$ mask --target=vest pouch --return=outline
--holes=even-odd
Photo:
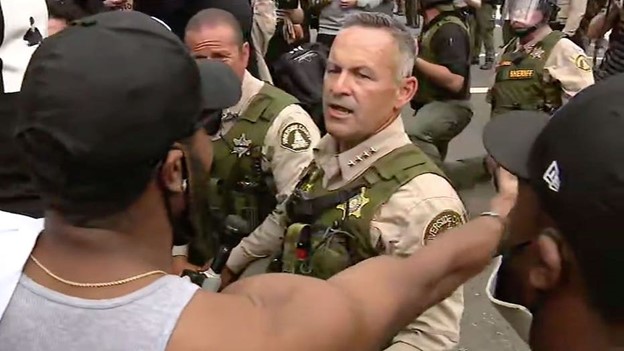
[[[306,275],[309,275],[309,256],[310,246],[309,240],[311,232],[311,226],[303,223],[294,223],[287,228],[283,247],[283,251],[281,255],[282,266],[281,272]]]
[[[223,203],[223,180],[219,178],[210,178],[208,186],[208,198],[211,205],[211,212],[216,213],[222,213],[222,208],[221,204]]]
[[[282,263],[282,272],[315,277],[322,279],[327,279],[350,266],[351,262],[347,244],[350,236],[348,233],[330,228],[315,230],[309,225],[300,223],[295,223],[288,227],[284,244],[284,250],[281,257]],[[275,269],[269,270],[275,272]]]
[[[259,207],[258,194],[260,191],[260,186],[257,182],[249,181],[240,181],[236,183],[235,188],[231,192],[231,196],[234,213],[240,216],[249,223],[250,227],[254,229],[260,225],[261,216],[260,218]]]
[[[351,256],[349,252],[349,242],[352,236],[351,234],[344,231],[331,228],[312,232],[312,253],[310,258],[311,266],[311,275],[317,278],[324,279],[328,279],[334,275],[346,269],[352,265]]]

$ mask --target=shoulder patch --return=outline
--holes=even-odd
[[[424,238],[425,244],[433,240],[440,234],[447,230],[460,226],[464,223],[464,217],[457,212],[452,210],[445,210],[433,218],[429,223],[426,228]]]
[[[280,145],[284,148],[291,151],[296,152],[301,152],[305,151],[309,149],[311,145],[311,135],[306,126],[300,123],[291,123],[284,129],[280,137]]]
[[[576,66],[576,67],[584,71],[591,71],[591,66],[587,60],[586,56],[581,54],[579,54],[574,58],[574,62]]]

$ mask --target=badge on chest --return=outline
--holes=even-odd
[[[352,216],[356,218],[361,218],[362,214],[361,212],[363,207],[371,201],[366,195],[366,187],[362,187],[360,193],[349,199],[347,203],[344,203],[337,206],[337,208],[343,212],[344,217]]]
[[[232,154],[236,154],[238,158],[240,158],[244,156],[249,156],[251,152],[251,148],[252,142],[251,140],[247,139],[245,133],[241,133],[243,134],[238,138],[233,138],[233,147],[231,151]]]

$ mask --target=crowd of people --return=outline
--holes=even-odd
[[[552,0],[458,1],[448,0],[321,0],[317,1],[263,0],[3,0],[1,5],[0,184],[0,350],[371,350],[380,351],[452,350],[459,342],[464,303],[463,284],[493,262],[495,268],[486,290],[487,296],[531,348],[538,351],[624,350],[624,308],[619,281],[624,242],[617,219],[624,209],[624,170],[618,126],[624,127],[624,75],[620,73],[624,11],[615,0],[579,14],[579,0],[559,5]],[[482,41],[485,48],[484,70],[496,69],[494,82],[487,95],[492,116],[482,135],[487,155],[458,161],[446,160],[449,142],[466,128],[474,113],[470,100],[471,65],[479,62]],[[457,191],[492,178],[496,192],[486,213],[469,214]],[[594,66],[586,53],[588,38],[602,38],[611,29],[610,45],[601,64]],[[498,59],[493,45],[494,11],[501,7],[507,39]],[[219,278],[216,286],[195,280]],[[415,39],[411,27],[423,25]],[[407,26],[397,17],[406,14]]]

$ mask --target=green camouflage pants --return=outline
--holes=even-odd
[[[406,24],[411,27],[418,27],[420,24],[418,12],[418,7],[417,0],[404,0],[405,2],[405,8]]]
[[[479,52],[474,52],[475,49],[476,51],[476,45],[477,29],[476,14],[467,14],[467,17],[466,24],[469,30],[470,39],[471,55],[471,56],[473,60],[478,59],[479,55]]]
[[[486,61],[493,61],[495,56],[494,39],[493,35],[495,26],[495,17],[494,19],[495,6],[484,2],[481,7],[476,10],[476,25],[477,23],[476,36],[474,41],[473,54],[477,57],[480,55],[482,44],[485,48]]]
[[[449,142],[464,130],[470,122],[473,114],[468,102],[460,101],[444,102],[437,101],[427,104],[418,110],[414,116],[402,115],[406,132],[412,141],[416,145],[441,167],[454,185],[456,189],[463,189],[472,187],[477,183],[488,178],[483,162],[483,156],[455,161],[445,161],[447,155]]]
[[[511,41],[514,37],[514,33],[510,23],[511,22],[507,20],[505,21],[504,21],[502,29],[503,43],[505,45]]]

